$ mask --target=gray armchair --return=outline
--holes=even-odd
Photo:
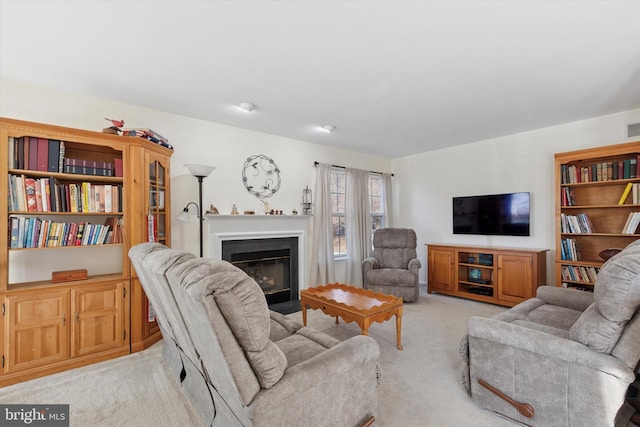
[[[363,272],[363,284],[364,288],[398,297],[402,297],[405,302],[415,301],[419,296],[418,273],[422,263],[417,259],[416,246],[417,237],[414,230],[402,228],[386,228],[376,230],[373,239],[373,245],[374,249],[371,257],[367,258],[362,262]]]
[[[468,335],[461,341],[461,354],[465,362],[463,380],[474,402],[481,406],[528,425],[543,426],[626,426],[634,410],[625,403],[625,396],[630,384],[634,382],[640,356],[640,239],[610,259],[603,265],[597,277],[594,293],[547,286],[538,288],[537,296],[491,318],[471,317],[468,321]]]
[[[268,426],[360,426],[373,420],[377,414],[377,386],[379,378],[379,347],[373,338],[359,335],[341,342],[323,332],[305,327],[299,322],[268,309],[264,294],[256,282],[235,266],[225,261],[196,257],[186,252],[167,248],[157,243],[143,243],[130,248],[129,255],[144,290],[155,309],[163,336],[163,356],[169,370],[179,383],[205,425],[231,427]]]

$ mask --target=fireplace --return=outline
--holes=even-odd
[[[289,268],[282,272],[283,277],[287,273],[291,284],[282,288],[289,288],[288,296],[291,300],[269,305],[270,309],[286,314],[300,310],[299,291],[306,288],[308,281],[310,242],[307,237],[311,231],[311,215],[234,215],[214,214],[206,216],[209,239],[209,256],[214,259],[223,259],[236,263],[255,262],[248,255],[253,252],[289,250],[288,258]],[[275,278],[279,273],[266,271],[272,268],[271,262],[286,264],[286,255],[275,253],[273,258],[285,258],[277,261],[269,259],[262,261],[264,270],[249,272],[252,277],[257,276],[263,283],[267,300],[281,300],[286,292],[279,292],[273,296],[269,296],[269,290],[276,289]],[[230,252],[237,252],[233,261]],[[268,290],[272,285],[270,276],[273,276],[274,286]],[[248,266],[256,270],[258,265]]]
[[[263,291],[268,304],[271,308],[275,305],[297,303],[298,299],[299,278],[298,269],[298,237],[283,237],[281,238],[271,238],[228,240],[222,242],[222,259],[230,262],[244,271],[255,280]]]

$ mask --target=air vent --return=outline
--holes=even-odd
[[[628,138],[636,137],[640,136],[640,123],[636,123],[634,124],[629,124],[628,127]]]

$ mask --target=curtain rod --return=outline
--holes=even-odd
[[[332,163],[331,167],[345,169],[347,168],[345,166],[333,165]],[[368,171],[369,173],[378,174],[382,175],[383,173],[382,172],[372,171]],[[314,167],[316,167],[320,164],[318,161],[314,161]],[[395,176],[396,175],[392,173],[391,176]]]

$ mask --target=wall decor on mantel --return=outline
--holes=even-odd
[[[248,191],[259,199],[270,197],[277,192],[281,184],[280,171],[274,161],[270,158],[264,155],[253,155],[247,159],[243,167],[242,176],[243,182]]]

